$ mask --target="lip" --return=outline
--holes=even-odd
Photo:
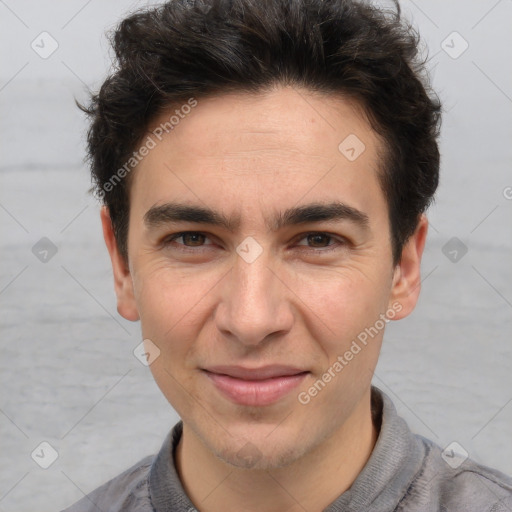
[[[272,365],[253,369],[236,366],[219,366],[203,369],[204,373],[222,394],[235,403],[250,406],[260,406],[269,405],[278,401],[289,393],[300,384],[309,372],[298,368],[278,365]]]

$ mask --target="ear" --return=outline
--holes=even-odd
[[[120,315],[128,320],[135,321],[139,320],[139,316],[136,305],[133,289],[133,283],[130,271],[126,261],[119,251],[115,237],[109,212],[107,207],[103,206],[100,213],[103,230],[103,234],[106,245],[110,255],[113,270],[115,291],[117,298],[117,309]]]
[[[422,214],[419,219],[418,224],[415,231],[404,245],[400,261],[395,268],[393,277],[393,281],[389,304],[389,308],[393,304],[401,304],[401,309],[393,307],[396,313],[392,320],[399,320],[409,315],[413,310],[416,305],[419,295],[421,287],[421,277],[420,266],[428,229],[428,221],[425,215]]]

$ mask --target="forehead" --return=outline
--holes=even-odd
[[[249,150],[279,150],[285,142],[290,148],[294,147],[301,152],[326,158],[333,153],[338,157],[338,145],[343,138],[351,134],[358,134],[370,144],[379,142],[378,136],[370,128],[363,108],[356,101],[342,96],[322,94],[289,86],[258,93],[231,93],[197,100],[197,106],[179,117],[173,114],[186,105],[176,105],[160,114],[149,126],[148,135],[159,128],[164,130],[163,137],[171,133],[175,142],[180,145],[183,151],[200,156],[230,155],[229,146],[235,142],[241,147],[246,142]],[[166,133],[172,116],[171,131]],[[237,153],[243,148],[238,146]]]
[[[375,196],[380,187],[377,179],[383,146],[379,137],[371,128],[362,108],[355,102],[345,98],[325,95],[290,87],[282,87],[262,94],[235,93],[198,99],[196,107],[183,109],[175,105],[155,118],[145,135],[155,142],[154,146],[138,165],[134,173],[130,194],[131,201],[141,202],[145,208],[184,195],[203,202],[244,200],[257,198],[260,205],[270,206],[275,202],[281,203],[307,195],[309,200],[344,199],[335,196],[340,192],[359,202],[358,208],[365,208],[363,189]]]

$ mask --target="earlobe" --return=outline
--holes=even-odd
[[[393,319],[398,320],[407,316],[413,311],[418,299],[421,287],[421,274],[420,267],[428,229],[428,221],[425,215],[421,214],[419,221],[415,231],[407,241],[403,247],[401,259],[394,271],[389,307],[397,303],[401,306],[400,311],[395,315]]]
[[[103,206],[100,213],[103,230],[103,235],[111,260],[114,279],[114,286],[117,299],[117,309],[120,315],[126,319],[132,321],[140,320],[136,305],[134,294],[132,277],[126,261],[119,251],[115,237],[109,212],[107,207]]]

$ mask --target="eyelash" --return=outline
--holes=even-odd
[[[297,241],[300,241],[312,235],[322,235],[327,236],[330,240],[334,240],[336,243],[331,246],[328,246],[324,248],[310,248],[317,253],[329,253],[339,249],[347,245],[348,241],[342,237],[336,236],[329,233],[316,231],[317,232],[309,232],[302,235]],[[166,237],[162,242],[163,246],[166,247],[170,246],[173,241],[187,234],[201,235],[208,238],[206,233],[195,231],[184,231]],[[202,252],[201,249],[206,246],[189,247],[183,244],[178,244],[178,250],[184,252],[193,253]]]

